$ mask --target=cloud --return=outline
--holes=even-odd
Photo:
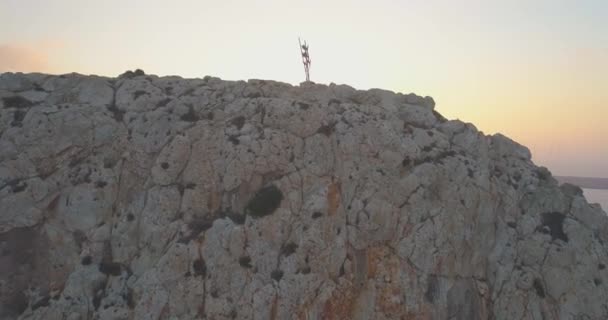
[[[49,61],[50,52],[49,51],[50,47],[47,45],[40,45],[36,46],[17,44],[0,44],[0,72],[49,72],[53,69]]]

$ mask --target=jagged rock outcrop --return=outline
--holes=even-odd
[[[608,218],[600,208],[587,203],[578,187],[558,184],[547,170],[533,165],[528,149],[501,135],[485,136],[470,124],[445,119],[435,111],[433,99],[378,90],[358,91],[345,85],[289,84],[258,80],[231,82],[209,77],[199,79],[149,76],[137,71],[115,78],[76,75],[2,74],[0,84],[0,319],[529,319],[608,319]]]

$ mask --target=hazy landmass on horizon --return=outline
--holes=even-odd
[[[582,188],[593,189],[608,190],[608,178],[581,177],[565,176],[554,176],[560,183],[570,183],[578,186]]]

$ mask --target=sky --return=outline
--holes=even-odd
[[[379,88],[406,93],[432,96],[437,104],[436,109],[446,117],[472,123],[485,134],[502,133],[531,148],[535,164],[546,166],[556,175],[608,177],[608,0],[602,0],[373,0],[309,0],[303,1],[275,0],[244,1],[228,0],[121,0],[0,0],[0,72],[9,71],[94,74],[112,76],[137,68],[153,74],[189,77],[217,76],[223,79],[271,79],[296,84],[305,80],[297,40],[299,35],[308,41],[312,60],[311,80],[318,83],[348,84],[358,89]]]

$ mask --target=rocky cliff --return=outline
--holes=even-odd
[[[0,80],[0,319],[542,319],[608,319],[608,218],[600,208],[587,203],[578,187],[558,184],[548,170],[533,165],[529,150],[501,135],[486,136],[467,123],[447,120],[434,110],[433,99],[378,90],[359,91],[345,85],[289,84],[259,80],[227,82],[216,78],[188,79],[150,76],[132,71],[116,79],[80,75],[2,74]]]

